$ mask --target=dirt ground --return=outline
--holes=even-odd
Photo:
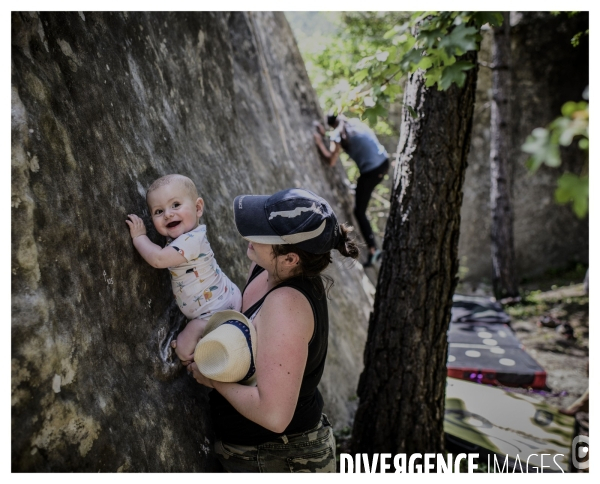
[[[527,351],[547,371],[547,383],[553,394],[545,396],[546,401],[558,407],[564,407],[569,405],[586,391],[589,382],[587,371],[589,356],[589,314],[588,299],[581,283],[539,293],[529,297],[540,302],[539,306],[547,308],[540,314],[521,315],[517,308],[507,308],[508,313],[518,313],[513,318],[512,326]],[[562,327],[555,328],[551,327],[557,322],[567,322],[573,329],[573,339],[560,333]],[[550,316],[546,321],[547,327],[538,323],[543,316]]]
[[[511,316],[511,325],[529,355],[533,357],[547,372],[547,391],[523,391],[558,408],[566,408],[587,391],[589,383],[588,371],[589,359],[589,298],[582,283],[573,282],[582,280],[583,276],[578,273],[543,280],[530,282],[522,287],[522,299],[520,303],[504,306],[505,311]],[[458,288],[465,293],[490,294],[491,288],[479,285],[476,289],[463,285]],[[589,409],[585,409],[576,417],[584,426],[587,424]]]

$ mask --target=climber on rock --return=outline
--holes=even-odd
[[[316,131],[313,135],[318,148],[323,156],[327,159],[329,166],[334,166],[339,156],[340,150],[343,149],[356,164],[360,173],[356,186],[354,214],[357,220],[364,239],[369,249],[369,256],[362,266],[367,267],[381,259],[381,251],[376,248],[374,235],[366,213],[373,190],[383,179],[389,168],[390,164],[388,155],[385,149],[378,140],[374,132],[366,125],[355,118],[347,118],[342,115],[329,114],[326,122],[335,129],[330,135],[331,143],[330,148],[326,147],[323,141],[325,130],[321,123],[315,122]]]

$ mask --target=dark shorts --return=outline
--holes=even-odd
[[[336,469],[336,445],[333,430],[325,414],[323,414],[321,419],[317,426],[305,432],[279,437],[274,441],[268,442],[254,446],[231,444],[220,441],[215,442],[215,450],[219,460],[227,472],[278,472],[282,473],[303,472],[327,472],[334,473]]]

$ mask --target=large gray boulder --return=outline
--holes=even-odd
[[[312,138],[311,122],[321,113],[284,15],[268,13],[13,13],[11,73],[12,235],[12,471],[210,471],[216,468],[210,448],[213,438],[208,412],[206,390],[187,376],[167,344],[185,321],[172,300],[169,275],[146,264],[133,248],[125,221],[128,212],[143,215],[153,241],[163,242],[150,224],[144,198],[145,189],[158,175],[182,172],[194,180],[207,205],[203,219],[220,265],[242,288],[248,268],[245,247],[232,222],[232,198],[241,193],[265,194],[293,186],[307,187],[331,201],[341,221],[350,220],[351,199],[347,196],[342,167],[326,168],[319,159]],[[351,422],[356,384],[362,367],[362,355],[371,300],[363,285],[363,269],[337,258],[330,274],[337,282],[330,294],[331,335],[328,362],[321,386],[326,402],[326,410],[339,430]]]
[[[543,167],[533,175],[524,167],[528,156],[520,148],[535,127],[545,126],[559,115],[562,105],[568,101],[579,101],[589,81],[589,46],[587,36],[583,35],[579,47],[571,46],[571,37],[588,29],[590,19],[586,11],[570,17],[565,13],[557,16],[549,12],[511,12],[512,93],[510,100],[512,116],[511,124],[513,147],[511,152],[513,184],[512,193],[516,269],[520,279],[536,277],[548,271],[565,269],[579,263],[585,266],[589,263],[589,219],[580,220],[575,216],[570,206],[557,205],[554,200],[557,179],[567,170],[579,174],[584,164],[585,154],[574,146],[562,152],[563,163],[560,168]],[[490,232],[491,223],[490,200],[490,128],[491,70],[486,67],[490,64],[492,35],[489,30],[484,33],[479,59],[484,65],[478,71],[478,84],[471,145],[463,191],[459,253],[464,279],[475,283],[491,279],[492,270]]]

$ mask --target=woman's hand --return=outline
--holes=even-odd
[[[195,380],[199,383],[210,388],[214,388],[213,381],[202,374],[199,370],[195,362],[187,365],[187,371],[192,374]]]

